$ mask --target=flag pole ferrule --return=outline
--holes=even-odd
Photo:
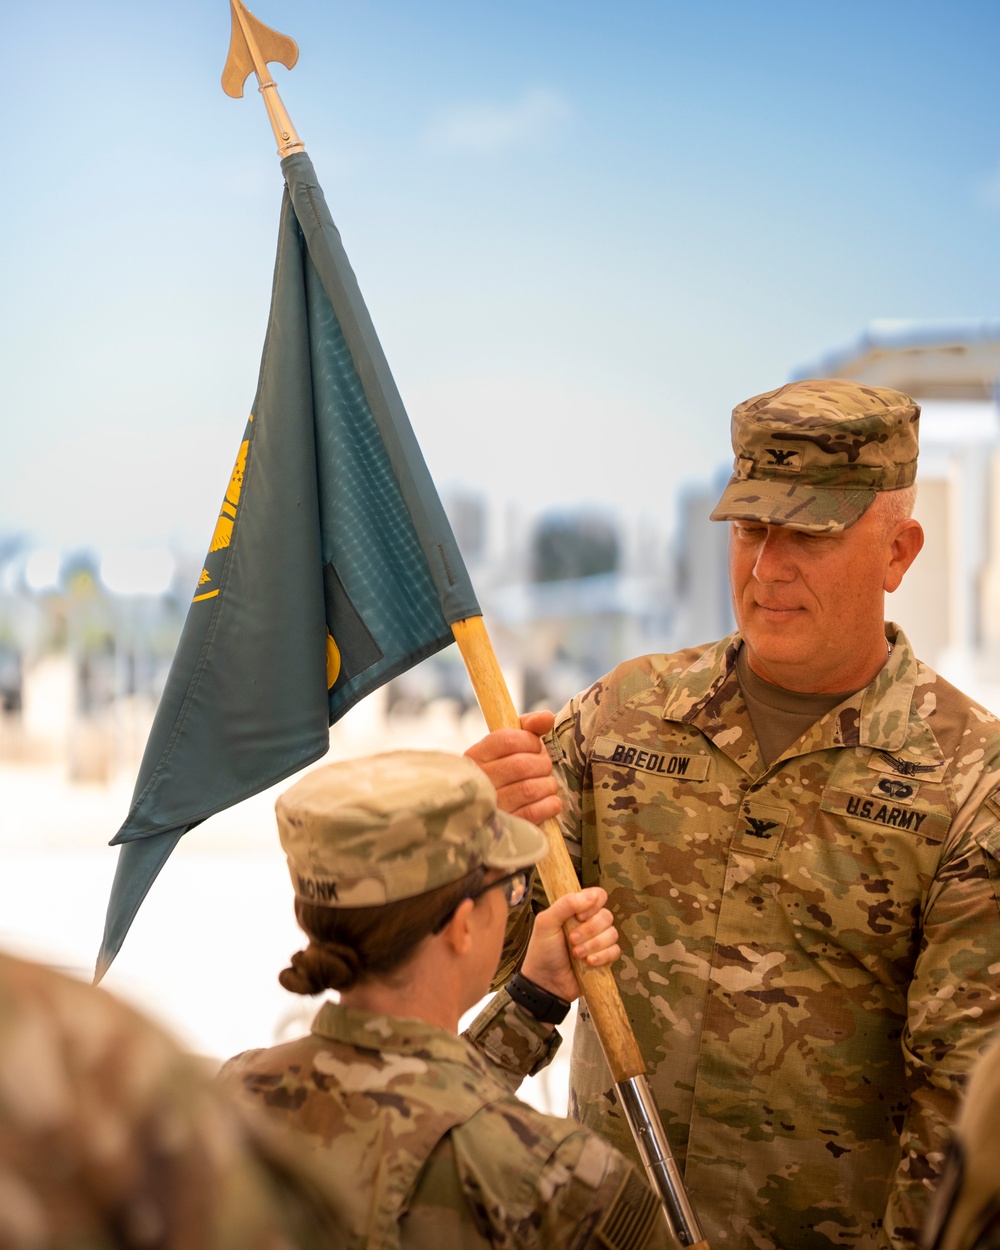
[[[671,1229],[682,1247],[701,1250],[707,1246],[695,1212],[686,1192],[681,1175],[666,1138],[646,1077],[638,1075],[616,1084],[616,1092],[649,1177],[652,1188],[659,1196],[668,1216]]]
[[[305,150],[305,145],[298,135],[283,104],[274,81],[270,80],[260,84],[258,89],[263,99],[278,146],[278,154],[282,159],[295,152]]]

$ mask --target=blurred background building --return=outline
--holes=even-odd
[[[707,520],[729,474],[728,448],[718,448],[718,467],[707,480],[691,480],[645,516],[619,515],[603,503],[528,512],[501,499],[456,489],[442,495],[518,706],[556,708],[624,657],[690,645],[722,636],[734,627],[726,571],[727,527]],[[67,782],[105,785],[134,774],[200,566],[199,554],[156,548],[66,551],[32,549],[25,539],[0,535],[0,762],[57,765]],[[877,322],[853,344],[796,370],[794,376],[841,376],[906,390],[923,406],[917,517],[925,524],[926,546],[889,606],[924,660],[988,705],[1000,703],[1000,323]],[[398,722],[435,715],[458,726],[476,707],[458,652],[451,648],[393,681],[383,694],[381,715]]]
[[[836,376],[904,390],[921,403],[920,454],[916,515],[924,527],[927,543],[899,590],[889,600],[889,613],[903,626],[919,655],[940,673],[989,707],[1000,707],[1000,441],[997,403],[1000,378],[1000,323],[957,322],[941,325],[900,321],[875,323],[852,345],[801,369],[797,376]]]

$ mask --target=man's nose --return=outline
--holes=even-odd
[[[794,580],[796,573],[788,534],[783,531],[782,527],[769,526],[767,534],[760,546],[754,568],[754,575],[757,580],[763,583],[784,582]]]

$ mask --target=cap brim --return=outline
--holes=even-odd
[[[538,827],[525,820],[498,810],[495,815],[496,824],[492,827],[496,840],[483,860],[487,866],[504,870],[508,872],[535,864],[547,853],[548,845],[546,837]]]
[[[856,490],[820,489],[805,483],[800,484],[763,479],[733,479],[727,486],[711,516],[711,520],[745,520],[776,525],[809,532],[828,533],[843,531],[856,523],[875,499],[877,493],[874,489]]]

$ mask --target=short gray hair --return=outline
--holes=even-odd
[[[871,507],[882,523],[883,532],[888,533],[897,523],[912,517],[917,496],[917,483],[894,490],[879,492]]]

